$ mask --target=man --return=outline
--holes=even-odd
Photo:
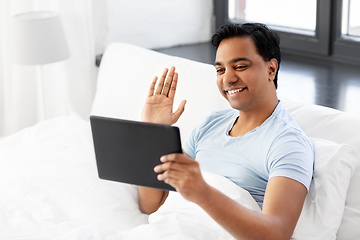
[[[171,154],[160,157],[162,164],[155,167],[154,171],[159,173],[158,179],[171,185],[186,199],[197,204],[207,212],[212,218],[237,239],[290,239],[300,215],[312,176],[314,156],[314,150],[309,140],[293,119],[282,106],[276,95],[277,77],[280,61],[279,38],[263,24],[242,24],[221,27],[213,37],[213,43],[217,49],[215,65],[217,73],[217,85],[221,94],[225,97],[233,109],[215,111],[193,131],[191,136],[184,146],[184,154]],[[184,111],[185,101],[181,102],[179,108],[173,113],[173,103],[178,77],[173,66],[168,73],[167,68],[159,80],[155,77],[151,85],[142,115],[143,121],[167,124],[174,124]],[[256,213],[242,206],[207,184],[202,177],[200,169],[201,164],[201,170],[223,175],[248,191],[262,208],[262,213]],[[149,214],[157,210],[166,200],[168,192],[143,187],[139,187],[140,210]]]

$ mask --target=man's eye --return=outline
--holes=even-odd
[[[223,73],[225,71],[222,69],[218,69],[215,71],[219,74]]]
[[[239,65],[241,66],[236,66],[235,69],[241,70],[247,67],[246,65]]]

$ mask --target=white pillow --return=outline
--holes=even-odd
[[[359,158],[359,153],[355,147],[345,144],[338,144],[328,140],[315,138],[310,138],[315,148],[315,163],[313,179],[307,197],[306,197],[302,212],[295,230],[292,239],[303,240],[329,240],[336,239],[337,231],[340,225],[344,211],[345,205],[345,201],[351,177]]]
[[[174,101],[174,109],[177,109],[182,100],[187,100],[184,113],[176,124],[180,129],[183,144],[188,138],[192,130],[207,116],[213,111],[217,109],[222,109],[230,107],[227,101],[223,98],[218,89],[216,83],[216,72],[214,66],[182,58],[171,56],[143,48],[128,44],[120,43],[112,43],[107,47],[101,63],[98,77],[97,88],[91,114],[95,115],[133,120],[140,120],[141,113],[149,87],[154,76],[160,76],[165,68],[169,68],[174,65],[179,75],[176,95]]]
[[[326,139],[339,143],[344,143],[349,144],[355,147],[360,151],[360,135],[355,133],[360,133],[360,115],[343,112],[330,108],[317,105],[302,104],[282,99],[283,105],[295,119],[307,135],[311,137]],[[337,233],[337,238],[343,240],[348,240],[359,239],[360,233],[360,229],[359,225],[360,221],[360,161],[358,161],[349,185],[342,222]]]

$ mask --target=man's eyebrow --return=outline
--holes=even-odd
[[[248,58],[244,57],[238,57],[240,58],[236,58],[230,61],[230,63],[235,63],[241,61],[246,61],[250,62],[252,61]],[[215,62],[214,65],[215,66],[220,65],[221,67],[222,63],[218,62]]]
[[[246,61],[250,62],[252,61],[248,58],[244,57],[238,57],[240,58],[236,58],[230,61],[230,63],[233,63],[241,61]]]

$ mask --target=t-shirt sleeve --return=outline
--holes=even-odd
[[[185,143],[183,147],[183,151],[187,153],[188,155],[194,159],[196,158],[195,148],[196,150],[195,141],[196,131],[197,128],[195,128],[192,132],[190,136]]]
[[[314,165],[314,160],[315,156],[314,149],[309,139],[299,132],[292,130],[294,131],[289,131],[283,134],[275,140],[271,147],[269,151],[268,158],[268,163],[269,179],[273,177],[280,176],[287,177],[297,181],[301,183],[309,190],[310,185],[313,173]]]
[[[188,155],[194,159],[196,159],[196,151],[197,145],[200,139],[202,134],[205,132],[208,125],[210,121],[211,122],[215,115],[216,118],[217,112],[215,111],[210,114],[210,115],[203,119],[203,121],[194,128],[189,137],[183,146],[183,151],[185,151]]]

